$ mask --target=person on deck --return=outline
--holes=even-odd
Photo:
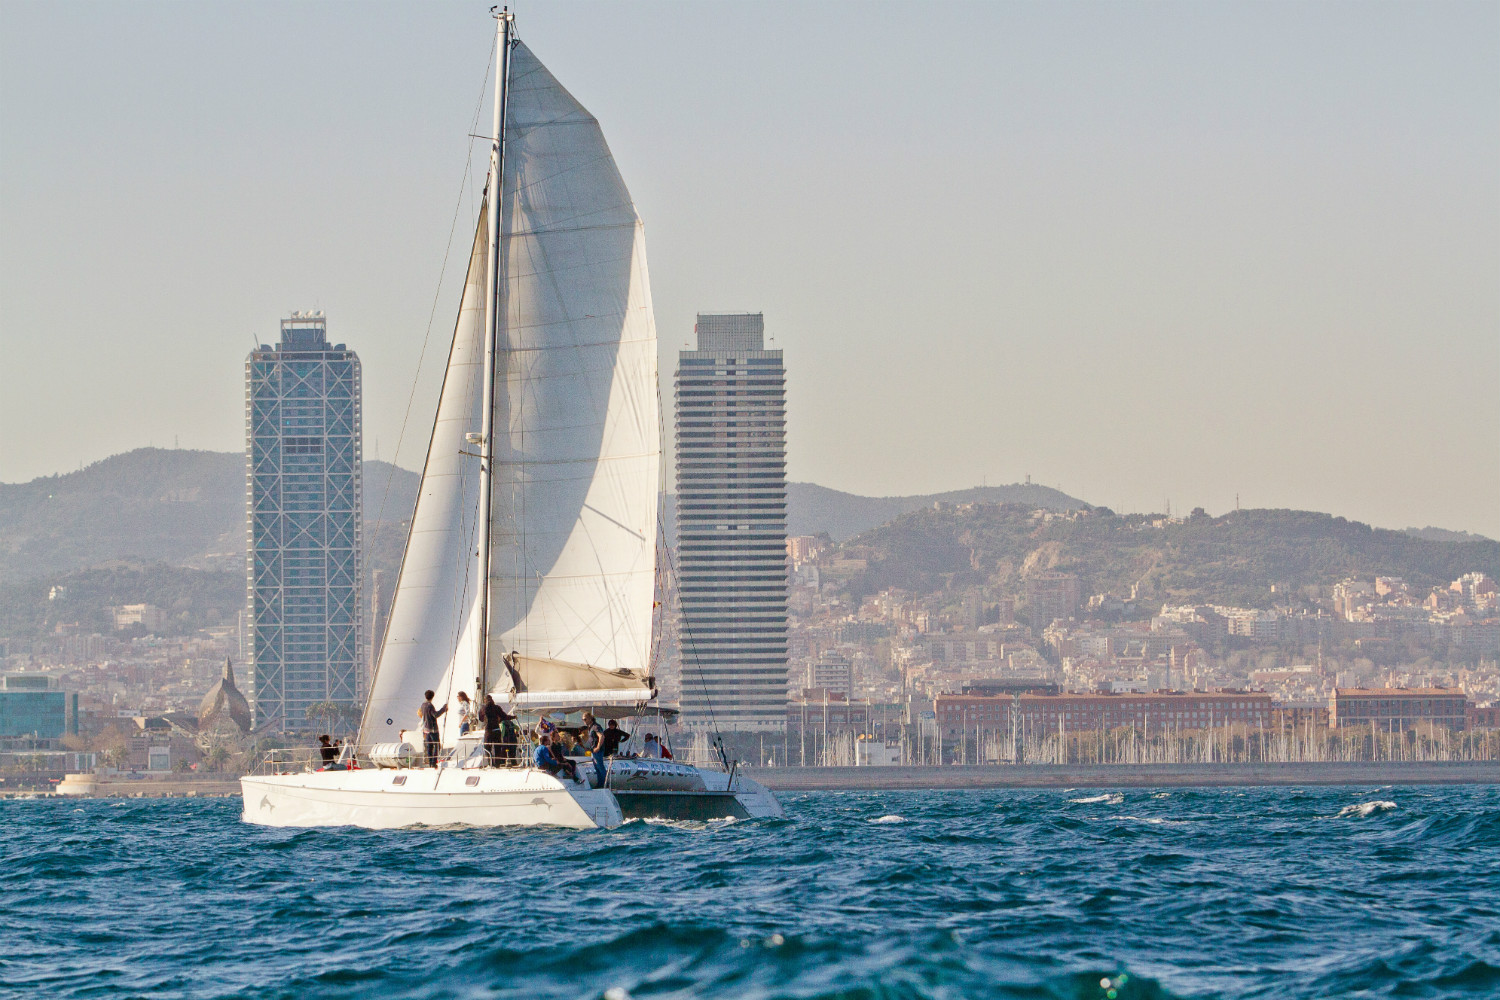
[[[457,711],[459,722],[459,736],[465,735],[476,726],[478,721],[476,712],[473,705],[465,692],[460,691],[457,695],[458,706]]]
[[[446,704],[440,709],[436,708],[433,703],[435,692],[427,689],[424,693],[424,700],[418,710],[419,720],[421,724],[425,754],[428,767],[436,767],[441,745],[439,734],[438,719],[449,709]]]
[[[603,788],[606,782],[607,772],[604,761],[606,755],[603,729],[590,711],[585,711],[582,716],[584,731],[580,741],[583,748],[592,758],[597,779],[596,787]]]
[[[536,767],[554,776],[561,772],[574,781],[578,780],[576,766],[565,757],[553,751],[550,735],[542,735],[534,751],[534,762]]]
[[[630,733],[620,729],[615,719],[610,719],[602,733],[604,754],[608,756],[616,756],[619,752],[620,744],[630,739]]]
[[[495,702],[492,695],[487,694],[480,710],[480,716],[484,729],[484,741],[487,757],[491,766],[499,766],[503,763],[513,763],[515,751],[515,728],[513,723],[514,717],[508,713]]]
[[[318,737],[320,746],[319,747],[322,763],[325,766],[332,764],[337,760],[339,750],[331,744],[329,735],[322,735]]]

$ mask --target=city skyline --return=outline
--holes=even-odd
[[[321,725],[306,713],[314,706],[331,702],[352,706],[364,701],[366,672],[364,624],[361,365],[357,352],[327,339],[327,324],[322,312],[297,312],[282,320],[277,344],[262,344],[245,359],[246,557],[246,615],[250,653],[248,687],[256,726],[279,722],[280,729],[297,730]]]
[[[680,350],[675,378],[676,472],[676,560],[674,571],[680,608],[682,713],[692,726],[740,731],[780,731],[784,726],[784,704],[788,686],[786,474],[786,374],[781,350],[766,350],[764,317],[760,313],[700,314],[696,317],[694,350]]]
[[[1434,525],[1500,537],[1500,418],[1495,399],[1499,126],[1485,98],[1498,84],[1495,8],[1475,4],[1296,8],[1140,6],[1095,9],[933,6],[899,24],[836,7],[769,7],[770,17],[727,9],[520,5],[522,35],[558,61],[602,120],[650,230],[665,374],[698,309],[756,305],[799,358],[788,477],[867,495],[915,494],[1026,478],[1115,509],[1290,507],[1328,511],[1385,527]],[[433,303],[446,234],[430,221],[451,217],[471,122],[430,110],[473,107],[483,87],[471,9],[374,6],[357,19],[337,8],[90,11],[9,6],[1,14],[5,93],[3,105],[4,408],[0,410],[0,480],[26,480],[150,443],[235,450],[234,371],[256,332],[291,306],[327,308],[366,357],[370,455],[416,467],[457,282],[454,264]],[[396,447],[429,314],[433,330],[399,455]],[[109,183],[87,182],[98,148],[109,149]],[[82,245],[98,249],[82,284],[69,258]],[[333,234],[281,254],[288,230]],[[903,58],[884,55],[898,31]]]

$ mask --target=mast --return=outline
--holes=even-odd
[[[514,15],[504,6],[490,10],[497,23],[497,66],[493,115],[493,127],[488,188],[488,222],[489,232],[485,308],[485,351],[481,440],[481,474],[479,494],[479,537],[478,541],[480,601],[478,608],[476,702],[489,690],[487,661],[490,575],[494,430],[495,368],[500,317],[500,211],[503,194],[504,132]]]

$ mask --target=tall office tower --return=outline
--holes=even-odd
[[[296,313],[281,322],[281,340],[274,349],[264,344],[250,354],[246,364],[248,591],[251,691],[255,725],[295,730],[327,725],[307,717],[309,706],[329,702],[355,707],[362,704],[365,688],[362,630],[361,522],[362,516],[361,372],[358,356],[341,344],[329,345],[323,313]]]
[[[688,724],[744,732],[785,729],[787,693],[787,606],[784,370],[781,351],[764,350],[762,314],[698,314],[696,329],[698,350],[680,352],[676,383],[677,519],[683,714]]]

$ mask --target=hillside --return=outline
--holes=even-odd
[[[144,448],[108,458],[75,472],[40,478],[24,484],[0,484],[0,583],[8,584],[43,578],[120,560],[222,569],[241,562],[244,553],[245,467],[242,454]],[[385,521],[402,521],[408,516],[416,495],[417,475],[384,462],[365,462],[365,507],[367,526],[371,526],[385,497]]]
[[[806,483],[788,483],[788,532],[832,536],[847,557],[868,560],[846,583],[860,595],[893,586],[921,593],[982,587],[996,594],[1021,594],[1024,570],[1054,568],[1080,574],[1085,593],[1129,593],[1133,583],[1146,603],[1175,600],[1266,606],[1292,588],[1329,585],[1346,576],[1400,575],[1422,590],[1474,569],[1500,576],[1500,542],[1433,528],[1389,532],[1316,512],[1256,510],[1168,523],[1155,515],[1117,516],[1046,487],[1029,484],[978,488],[935,495],[871,498]],[[183,630],[231,622],[243,601],[244,469],[240,454],[141,448],[66,474],[0,486],[0,636],[33,636],[61,622],[100,623],[111,604],[149,602],[168,610]],[[419,477],[385,463],[365,463],[366,568],[395,574]],[[68,588],[67,606],[46,601],[54,584]],[[1083,512],[1070,517],[1032,518],[1036,510]]]
[[[1058,512],[1086,507],[1083,502],[1048,487],[1026,484],[974,488],[937,494],[890,497],[868,497],[851,494],[808,483],[788,483],[788,534],[793,535],[812,535],[826,533],[835,541],[842,541],[913,511],[932,506],[936,502],[957,503],[1018,504],[1030,509],[1045,509]]]
[[[145,448],[108,458],[76,472],[55,475],[20,484],[0,484],[0,584],[37,580],[120,560],[211,569],[236,568],[244,552],[244,458],[237,453]],[[788,488],[788,531],[794,535],[827,533],[837,542],[935,502],[1015,503],[1059,512],[1083,506],[1082,502],[1049,488],[1035,485],[984,487],[931,495],[864,497],[806,483],[789,483]],[[371,551],[372,568],[393,569],[404,541],[403,526],[415,500],[418,475],[383,462],[365,462],[365,509],[367,530],[382,525]]]
[[[866,560],[866,567],[848,578],[849,589],[859,596],[893,586],[919,593],[984,587],[997,594],[1021,595],[1026,572],[1051,569],[1078,574],[1084,594],[1111,592],[1127,596],[1135,585],[1145,607],[1170,601],[1269,606],[1310,585],[1326,587],[1346,577],[1401,576],[1420,592],[1474,570],[1500,576],[1500,543],[1486,539],[1435,541],[1314,512],[1283,510],[1243,510],[1212,518],[1199,512],[1185,520],[1170,523],[1156,515],[1118,516],[1100,507],[1071,518],[1038,519],[1023,505],[977,505],[915,511],[843,543],[842,557]]]

